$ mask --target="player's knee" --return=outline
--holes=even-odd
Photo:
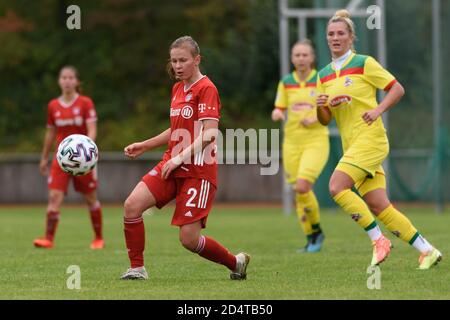
[[[390,205],[390,203],[389,201],[385,201],[375,200],[377,201],[371,200],[366,200],[366,202],[370,210],[373,214],[377,216],[383,211]]]
[[[344,190],[344,188],[338,183],[336,181],[330,180],[329,187],[329,192],[332,197],[334,197],[338,194]]]
[[[91,207],[95,206],[97,203],[97,199],[95,195],[94,196],[90,195],[85,195],[85,199],[88,206]]]
[[[188,233],[182,232],[180,232],[180,236],[179,239],[181,244],[187,249],[194,252],[197,247],[198,243],[198,238]]]
[[[125,217],[128,218],[139,218],[141,215],[142,217],[142,210],[141,210],[139,205],[133,198],[129,197],[125,200],[124,207]]]
[[[308,193],[311,189],[311,185],[308,181],[304,180],[297,180],[296,184],[294,186],[294,190],[298,193],[303,194]]]
[[[61,194],[57,193],[50,193],[49,196],[49,207],[53,208],[51,209],[53,210],[57,210],[60,206],[62,202],[63,198],[63,197]]]

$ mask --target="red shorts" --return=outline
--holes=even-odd
[[[50,171],[48,178],[48,188],[62,191],[67,195],[68,185],[70,180],[73,179],[74,190],[83,194],[88,194],[96,190],[97,186],[97,168],[96,168],[87,174],[82,176],[72,176],[62,170],[57,163],[56,159],[54,159],[51,166]]]
[[[180,226],[193,223],[200,220],[202,224],[202,228],[205,228],[208,215],[212,206],[216,191],[216,187],[208,181],[204,179],[194,178],[175,178],[171,176],[165,181],[161,176],[161,170],[164,162],[160,162],[157,166],[152,169],[149,173],[142,177],[142,181],[146,184],[156,201],[156,207],[161,208],[174,199],[176,199],[176,206],[171,225]]]

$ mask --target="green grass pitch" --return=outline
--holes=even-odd
[[[371,258],[370,242],[365,233],[345,214],[337,210],[322,210],[322,224],[326,237],[322,252],[315,254],[297,254],[296,249],[305,242],[294,215],[285,217],[278,208],[228,208],[217,206],[209,216],[208,226],[204,233],[215,238],[235,253],[245,250],[253,257],[248,268],[248,281],[230,281],[225,267],[211,263],[184,249],[178,241],[178,229],[169,225],[173,208],[168,208],[145,217],[146,231],[146,266],[150,276],[149,281],[122,281],[118,279],[128,266],[128,261],[122,228],[122,209],[118,207],[104,207],[104,229],[106,248],[101,251],[93,251],[88,248],[93,236],[87,211],[83,208],[64,207],[53,250],[35,249],[32,244],[34,238],[43,234],[45,207],[0,207],[0,250],[1,254],[0,299],[271,299],[450,299],[450,266],[448,258],[450,254],[450,215],[448,210],[442,215],[435,214],[432,209],[404,209],[408,216],[428,240],[439,248],[445,257],[437,267],[427,271],[416,270],[418,263],[418,251],[389,234],[394,246],[389,259],[381,265],[381,289],[367,289],[368,272],[367,268]],[[67,268],[71,265],[79,265],[81,272],[81,289],[69,290],[66,284],[68,277]]]

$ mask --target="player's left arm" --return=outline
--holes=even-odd
[[[93,140],[94,141],[96,140],[97,134],[97,115],[95,107],[93,102],[90,98],[86,98],[84,115],[84,119],[86,123],[87,132],[87,136]]]
[[[364,113],[362,117],[365,122],[370,125],[377,119],[385,112],[391,108],[399,102],[405,93],[403,86],[397,81],[391,88],[386,95],[379,105],[375,108],[371,110]]]
[[[391,108],[399,102],[405,92],[403,87],[390,72],[385,69],[372,57],[368,57],[364,66],[364,76],[365,80],[376,88],[386,91],[387,93],[383,100],[379,103],[377,107],[371,110],[366,112],[362,115],[362,118],[369,126],[375,121],[385,112]]]
[[[96,140],[97,132],[97,123],[96,121],[86,122],[87,130],[87,136],[93,140],[94,141]]]

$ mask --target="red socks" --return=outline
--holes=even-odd
[[[124,229],[126,244],[131,265],[131,268],[135,268],[144,266],[144,261],[143,254],[145,247],[145,229],[143,219],[142,217],[132,219],[124,218]],[[231,270],[235,270],[236,266],[236,257],[232,254],[224,247],[213,239],[205,236],[201,236],[197,247],[194,251],[204,258],[217,263],[224,265]]]
[[[199,242],[197,247],[195,251],[197,253],[202,257],[209,260],[226,266],[231,270],[235,270],[236,266],[236,259],[234,255],[230,253],[227,249],[213,239],[205,236],[200,236]]]
[[[124,229],[126,244],[131,265],[131,268],[135,268],[144,266],[144,261],[143,254],[145,247],[145,229],[143,219],[142,217],[132,219],[124,218]]]
[[[53,241],[59,220],[60,215],[59,211],[49,211],[47,212],[46,229],[46,238],[51,241]]]
[[[96,204],[89,209],[90,213],[90,216],[93,228],[95,233],[96,239],[102,239],[102,210],[99,202],[96,203]]]

